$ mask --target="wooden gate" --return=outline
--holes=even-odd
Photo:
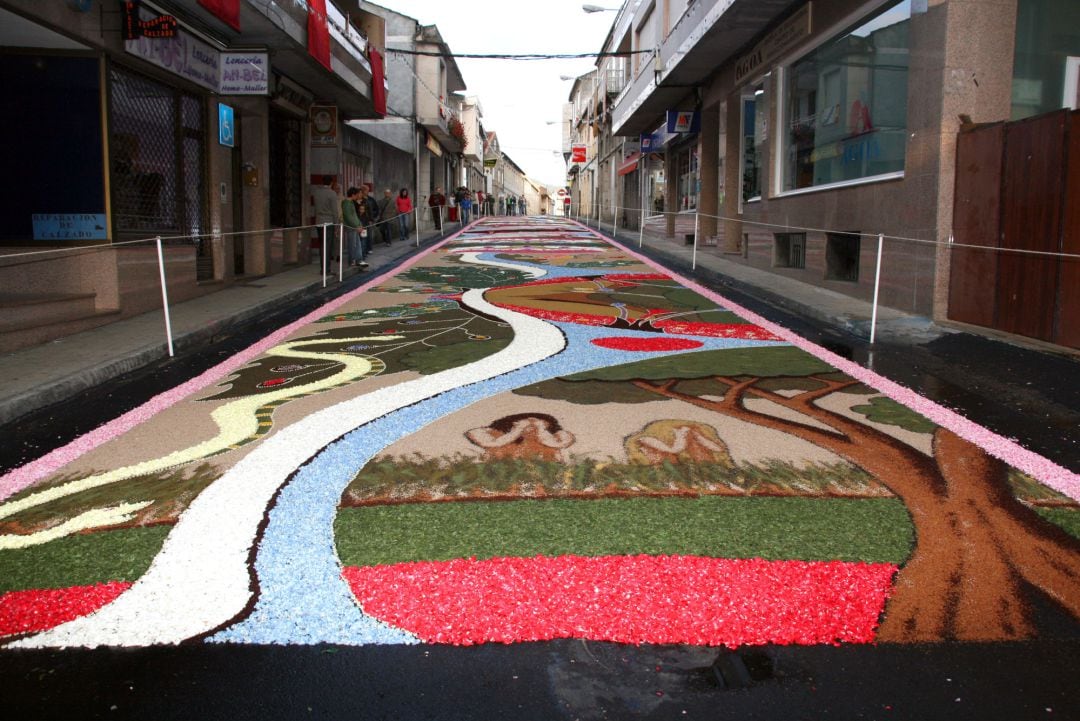
[[[984,248],[953,248],[948,318],[1080,349],[1080,259],[1012,252],[1017,250],[1080,254],[1080,112],[1063,110],[1019,121],[990,124],[961,132],[958,138],[956,184],[954,207],[954,238],[957,243]]]

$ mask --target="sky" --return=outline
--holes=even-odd
[[[595,68],[595,58],[521,61],[460,58],[457,62],[467,87],[465,94],[479,97],[485,130],[497,132],[501,149],[535,180],[556,188],[565,184],[566,166],[562,154],[562,108],[569,95],[573,82],[559,80],[562,75],[577,77]],[[571,53],[600,52],[617,12],[584,13],[580,0],[547,0],[543,2],[524,2],[520,0],[474,0],[465,3],[446,0],[373,0],[377,4],[418,20],[422,25],[435,24],[453,53]],[[618,10],[622,0],[593,3]]]

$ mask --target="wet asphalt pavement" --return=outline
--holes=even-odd
[[[470,647],[256,647],[192,645],[134,650],[0,651],[0,698],[7,718],[208,719],[621,719],[625,718],[788,719],[1080,719],[1080,634],[1074,621],[1036,601],[1042,620],[1059,629],[1056,639],[1013,644],[939,644],[926,646],[768,647],[736,651],[680,646],[633,646],[577,641]],[[950,333],[928,341],[884,339],[871,350],[864,340],[780,310],[699,273],[690,276],[753,311],[922,394],[1070,469],[1080,470],[1080,359],[1026,349],[967,333]],[[1,428],[0,468],[7,470],[63,444],[218,363],[273,330],[363,282],[371,273],[353,278],[339,288],[238,328],[202,349],[153,365]]]

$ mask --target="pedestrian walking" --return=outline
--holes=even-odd
[[[366,268],[368,264],[363,261],[363,248],[360,237],[362,226],[361,220],[357,211],[357,201],[360,191],[355,187],[351,187],[347,190],[346,197],[340,202],[341,218],[347,244],[350,265]]]
[[[520,215],[524,216],[527,215],[527,202],[526,197],[522,196],[519,202],[519,207]]]
[[[396,208],[401,240],[406,241],[408,236],[409,228],[409,215],[413,209],[412,201],[406,188],[401,188],[396,201]]]
[[[516,196],[510,195],[507,199],[507,215],[512,216],[516,215]]]
[[[381,237],[385,245],[389,246],[392,240],[393,226],[393,220],[398,216],[396,201],[390,188],[385,188],[383,196],[378,202],[378,220]]]
[[[428,205],[431,210],[432,218],[437,232],[442,233],[443,208],[447,205],[447,198],[442,192],[442,186],[436,186],[433,193],[428,197]]]

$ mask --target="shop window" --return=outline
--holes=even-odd
[[[295,227],[303,225],[304,187],[302,172],[303,128],[301,120],[281,112],[271,112],[269,116],[269,208],[271,225],[277,227]]]
[[[111,119],[110,128],[114,217],[117,231],[201,234],[205,215],[205,129],[202,99],[153,80],[115,67],[110,70]]]
[[[855,27],[830,40],[790,66],[785,74],[783,118],[783,191],[789,191],[903,172],[906,141],[910,0],[890,4]]]
[[[776,233],[774,248],[774,266],[779,267],[801,269],[805,268],[805,251],[806,237],[805,233]]]
[[[826,244],[826,280],[857,282],[859,278],[859,273],[861,242],[861,236],[857,233],[828,233]]]
[[[678,210],[696,210],[699,190],[699,149],[696,145],[679,152],[677,158],[678,165],[677,175]]]
[[[743,202],[761,198],[761,152],[765,134],[764,122],[766,109],[762,100],[764,92],[763,85],[752,90],[752,94],[742,98],[742,181],[741,198]]]

